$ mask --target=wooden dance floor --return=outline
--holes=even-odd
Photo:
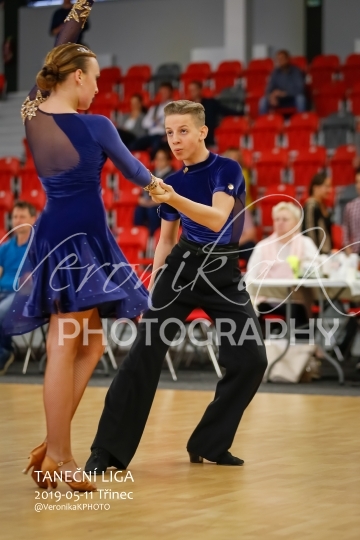
[[[188,462],[185,447],[187,438],[212,396],[210,392],[159,390],[140,448],[130,468],[135,483],[97,482],[98,488],[121,492],[133,492],[132,499],[100,499],[100,493],[95,493],[92,500],[80,498],[81,505],[109,504],[109,509],[66,510],[66,505],[76,503],[63,497],[59,504],[46,493],[47,499],[35,499],[36,487],[30,476],[22,475],[28,451],[39,443],[45,435],[41,386],[2,384],[0,390],[1,457],[1,506],[0,537],[4,540],[80,539],[171,540],[358,540],[360,536],[360,439],[359,431],[360,399],[355,397],[339,397],[300,395],[258,394],[246,413],[232,449],[234,453],[245,459],[245,467],[220,467],[213,464],[195,465]],[[73,424],[74,455],[82,467],[86,460],[107,389],[90,387],[87,391]],[[35,503],[61,505],[65,509],[34,511]],[[59,489],[64,496],[70,489],[63,483]]]

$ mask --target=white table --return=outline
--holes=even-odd
[[[291,340],[290,328],[291,310],[291,301],[293,294],[302,288],[312,289],[316,295],[319,302],[319,318],[322,319],[324,310],[324,301],[327,299],[331,301],[335,298],[346,299],[360,299],[360,283],[350,283],[344,280],[337,280],[319,277],[319,278],[279,279],[262,279],[254,280],[247,284],[247,290],[252,297],[261,296],[265,296],[269,298],[276,298],[285,301],[286,315],[286,325],[287,331],[285,336],[287,341],[285,349],[272,364],[267,373],[267,381],[274,365],[284,357],[290,346]],[[340,385],[344,383],[344,374],[340,363],[326,352],[325,347],[321,344],[322,353],[324,358],[336,368]],[[336,340],[333,347],[337,347]]]

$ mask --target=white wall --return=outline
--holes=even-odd
[[[272,49],[273,53],[280,49],[288,49],[292,55],[303,55],[305,52],[305,9],[303,0],[251,0],[251,41],[253,45],[260,44],[268,45]]]
[[[249,32],[248,31],[248,5],[251,0],[224,0],[224,42],[222,47],[198,47],[191,50],[191,61],[206,61],[210,63],[215,71],[219,63],[225,60],[235,59],[247,64],[248,59],[248,45],[247,40]]]
[[[131,64],[146,63],[156,68],[160,63],[177,61],[184,67],[190,60],[190,50],[197,47],[221,47],[224,43],[224,0],[125,0],[120,2],[107,2],[95,4],[90,17],[91,27],[84,37],[87,44],[98,54],[115,53],[117,62],[125,71]],[[48,33],[51,18],[54,8],[22,8],[20,12],[19,79],[19,90],[26,90],[32,86],[35,75],[40,68],[47,51],[53,46],[53,40]]]
[[[323,0],[323,50],[324,54],[338,54],[342,60],[354,51],[354,43],[355,39],[360,39],[360,0]]]

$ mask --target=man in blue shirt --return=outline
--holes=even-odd
[[[152,293],[150,309],[143,315],[134,344],[121,366],[108,391],[98,429],[85,470],[100,472],[113,465],[121,469],[126,469],[138,446],[155,394],[165,354],[181,325],[195,308],[203,308],[218,329],[219,346],[219,364],[226,368],[225,376],[218,382],[215,396],[188,441],[187,448],[192,463],[202,463],[204,458],[220,465],[240,466],[244,461],[229,452],[242,415],[258,389],[267,365],[266,353],[259,324],[241,276],[238,264],[238,245],[243,226],[245,203],[245,184],[240,165],[234,161],[209,152],[205,145],[207,131],[203,104],[182,100],[169,103],[165,108],[165,127],[169,145],[175,156],[184,162],[183,169],[168,177],[165,183],[159,181],[165,193],[152,197],[160,205],[161,232],[153,263],[153,276],[149,286]],[[180,220],[182,227],[182,236],[177,243]]]
[[[2,325],[7,312],[11,305],[14,295],[14,279],[27,248],[31,230],[30,225],[33,225],[36,219],[36,211],[32,204],[22,201],[17,201],[14,206],[11,217],[12,225],[12,229],[15,229],[13,235],[10,240],[3,241],[0,246],[0,376],[5,374],[8,368],[14,359],[12,348],[11,336],[2,334]]]
[[[280,107],[296,107],[299,113],[306,111],[306,99],[304,93],[304,89],[305,85],[304,76],[300,69],[296,66],[291,64],[291,58],[287,50],[280,50],[276,56],[276,68],[272,73],[266,89],[266,95],[259,100],[259,113],[262,115],[267,113]]]

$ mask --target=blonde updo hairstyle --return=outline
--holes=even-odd
[[[96,58],[96,55],[89,49],[81,45],[72,43],[56,46],[47,54],[44,65],[37,75],[36,80],[36,84],[41,90],[51,92],[57,84],[60,84],[66,80],[69,74],[81,69],[85,74],[87,71],[88,58]]]

